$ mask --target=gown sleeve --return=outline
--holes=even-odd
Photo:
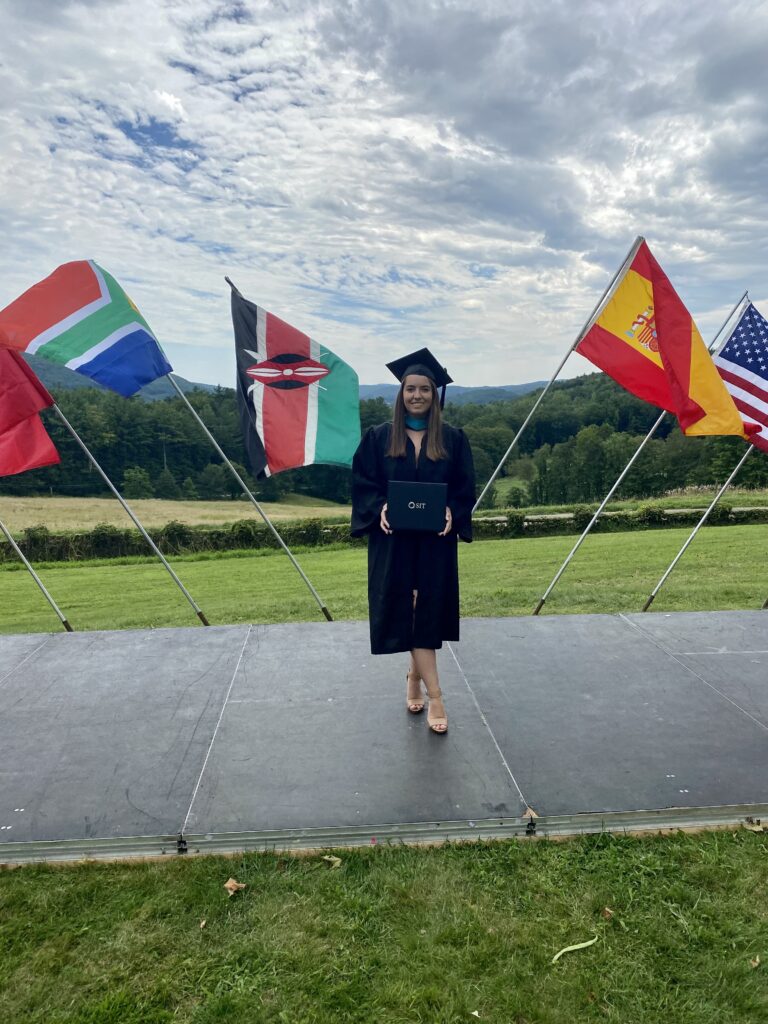
[[[352,502],[351,535],[355,537],[362,536],[379,526],[381,510],[386,501],[386,482],[381,464],[380,449],[380,440],[374,428],[369,428],[363,437],[353,458],[352,467]]]
[[[462,430],[456,429],[457,436],[453,449],[449,488],[449,505],[452,515],[453,527],[460,539],[468,542],[472,542],[472,511],[475,501],[475,478],[472,454],[468,439]]]

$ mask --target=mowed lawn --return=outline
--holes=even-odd
[[[194,625],[199,620],[158,561],[113,563],[53,563],[39,568],[42,579],[76,629],[107,629]],[[184,556],[171,559],[177,572],[213,624],[249,622],[264,623],[323,619],[318,607],[285,555],[272,552],[229,553],[211,557]],[[689,533],[685,530],[649,531],[591,536],[582,547],[545,606],[545,613],[582,613],[638,611]],[[654,612],[677,610],[759,609],[768,595],[768,528],[759,525],[704,528],[690,547],[653,605]],[[460,547],[462,610],[464,616],[501,616],[529,614],[576,539],[565,537],[482,541]],[[301,550],[297,557],[336,620],[366,618],[366,549],[339,547]],[[55,631],[59,623],[27,573],[16,565],[0,566],[0,632]]]
[[[638,838],[598,835],[560,843],[531,840],[434,848],[380,847],[341,851],[336,869],[318,855],[298,858],[273,854],[175,859],[160,863],[85,864],[67,867],[32,866],[0,874],[0,1016],[5,1024],[429,1024],[582,1024],[759,1024],[768,1018],[768,835],[742,832]],[[223,885],[231,876],[246,887],[229,899]],[[564,948],[593,941],[591,945],[553,957]]]

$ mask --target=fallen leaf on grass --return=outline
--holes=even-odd
[[[604,919],[609,920],[613,918],[614,914],[613,910],[607,906],[601,911],[601,915]]]
[[[471,1011],[471,1015],[477,1018],[480,1018],[480,1013],[477,1011]]]
[[[224,887],[227,891],[230,898],[231,897],[240,890],[246,888],[246,884],[237,882],[234,878],[230,878],[224,885]]]
[[[342,861],[340,857],[329,855],[322,857],[323,861],[327,863],[330,869],[337,869],[341,867]]]
[[[565,953],[589,947],[598,941],[598,936],[595,937],[587,941],[565,947],[555,954],[551,962],[554,963]]]
[[[760,966],[761,960],[758,954],[754,959],[750,959],[750,966],[754,969]]]
[[[199,926],[200,930],[202,930],[206,927],[206,923],[207,923],[205,919],[203,919],[202,921],[201,919]]]

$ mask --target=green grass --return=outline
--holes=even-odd
[[[563,842],[524,841],[418,849],[397,847],[339,851],[343,867],[329,871],[319,857],[297,859],[267,855],[59,867],[33,866],[0,873],[0,1021],[4,1024],[368,1024],[438,1024],[479,1020],[510,1024],[569,1024],[602,1020],[619,1024],[757,1024],[768,1017],[768,836],[741,832],[637,839],[604,835]],[[196,619],[161,568],[152,562],[51,564],[40,571],[78,629],[192,625]],[[213,622],[319,620],[319,612],[285,557],[278,552],[174,558],[174,564]],[[686,529],[591,536],[546,606],[552,612],[637,610],[687,535]],[[696,540],[656,602],[655,609],[758,608],[768,592],[765,526],[707,528]],[[573,536],[484,542],[460,548],[464,615],[528,614],[574,541]],[[336,618],[365,617],[365,550],[343,547],[302,551],[299,558]],[[0,629],[6,632],[47,631],[57,624],[26,572],[0,568]],[[558,949],[595,937],[598,943],[550,962]],[[248,887],[230,900],[221,886],[232,875]]]
[[[598,1021],[619,1024],[756,1024],[768,1018],[768,838],[745,831],[638,839],[603,835],[561,843],[530,841],[420,849],[400,847],[339,851],[342,868],[329,871],[319,856],[299,859],[265,854],[146,863],[58,867],[32,866],[0,874],[0,996],[3,1024],[261,1024],[338,1024],[342,1022],[389,1024],[489,1021],[501,1024],[567,1024]],[[597,944],[550,961],[561,948],[596,937]],[[229,900],[222,885],[232,875],[248,888]]]
[[[39,569],[43,581],[76,629],[109,629],[191,625],[198,622],[192,610],[158,562],[134,560],[118,562],[53,563]],[[277,551],[214,556],[183,556],[172,559],[177,572],[213,624],[321,620],[321,612],[285,555]],[[690,531],[671,529],[591,536],[579,551],[545,606],[550,613],[638,611]],[[698,535],[654,603],[654,611],[760,608],[768,593],[768,532],[763,525],[706,528]],[[466,616],[500,616],[529,614],[576,540],[573,536],[478,542],[460,546],[462,613]],[[299,551],[298,560],[336,619],[366,618],[366,551],[362,548],[337,547]],[[57,620],[27,573],[10,564],[0,567],[0,632],[41,632],[58,629]]]

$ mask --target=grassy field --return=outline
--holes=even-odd
[[[3,1024],[338,1024],[416,1024],[483,1021],[499,1024],[568,1024],[599,1021],[626,1024],[757,1024],[768,1019],[768,836],[744,832],[660,838],[586,837],[563,843],[532,841],[417,849],[401,847],[338,851],[342,865],[330,870],[320,857],[292,858],[266,854],[147,863],[56,867],[36,866],[0,873],[0,986]],[[247,886],[230,900],[222,885],[231,876]],[[551,960],[563,947],[595,939],[595,944]]]
[[[132,527],[132,522],[115,498],[24,497],[0,496],[0,520],[14,533],[32,525],[44,525],[52,531],[71,531],[89,529],[104,522],[117,527]],[[232,522],[244,518],[260,518],[250,502],[244,500],[222,501],[169,501],[158,499],[131,499],[128,503],[145,527],[160,527],[175,519],[189,525],[215,525]],[[267,516],[277,521],[350,515],[347,507],[317,499],[294,494],[289,501],[278,503],[264,503],[263,507]]]
[[[135,560],[52,564],[39,567],[41,578],[77,630],[194,625],[198,619],[158,562]],[[207,556],[181,556],[172,560],[181,578],[213,624],[320,620],[322,614],[287,558],[280,552],[265,551]],[[554,613],[638,611],[687,536],[687,529],[595,535],[587,540],[549,599],[544,611]],[[653,604],[654,611],[759,608],[768,595],[768,531],[762,525],[705,529],[700,533]],[[575,541],[572,536],[477,542],[460,546],[462,613],[467,616],[500,616],[529,614]],[[366,618],[366,551],[362,548],[316,548],[298,552],[298,559],[336,619]],[[0,566],[0,632],[47,631],[58,628],[58,622],[27,573],[16,563]]]
[[[104,523],[118,527],[131,527],[131,522],[117,501],[111,498],[13,497],[0,495],[0,520],[15,534],[32,525],[44,525],[53,532],[85,530]],[[160,527],[175,519],[189,525],[216,525],[233,522],[243,518],[260,518],[248,501],[168,501],[157,499],[138,499],[128,502],[146,527]],[[276,522],[310,518],[349,518],[349,507],[302,495],[292,495],[279,503],[262,503],[266,514]],[[650,501],[665,508],[706,508],[714,495],[714,489],[690,488],[661,498],[651,499],[631,499],[612,502],[607,507],[612,510],[635,509]],[[768,491],[733,489],[723,498],[736,507],[768,507]],[[573,505],[553,505],[549,506],[529,506],[521,510],[533,515],[572,511]],[[480,514],[493,515],[494,510],[484,506],[479,510]],[[511,482],[503,479],[500,483],[500,493],[506,485]]]

